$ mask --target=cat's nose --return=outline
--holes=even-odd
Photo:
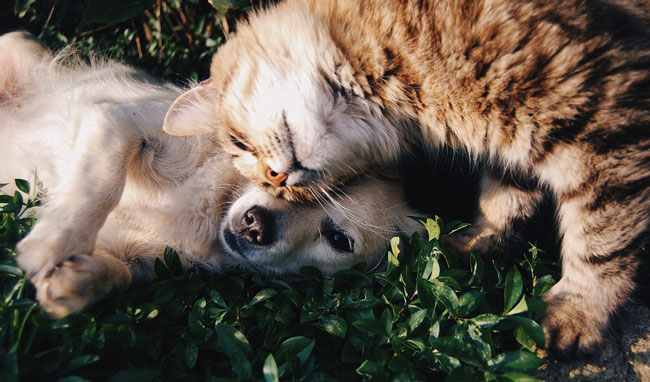
[[[271,244],[274,240],[274,220],[272,212],[263,208],[258,206],[254,206],[245,212],[241,219],[241,227],[242,229],[240,233],[249,243],[260,246],[265,246]]]
[[[264,173],[265,178],[273,185],[276,187],[282,187],[286,186],[286,182],[288,177],[288,174],[284,172],[277,172],[270,168],[271,167],[266,166]]]

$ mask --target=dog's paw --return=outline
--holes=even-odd
[[[64,225],[58,225],[44,217],[17,246],[17,261],[19,265],[33,282],[47,277],[57,266],[68,258],[71,253],[93,253],[95,238],[88,231],[87,233],[82,224],[67,230]]]
[[[57,253],[62,245],[54,236],[44,240],[36,235],[31,234],[17,244],[17,261],[19,265],[32,280],[44,278],[45,274],[51,272],[58,262],[53,253]]]
[[[603,344],[607,322],[607,317],[603,318],[577,303],[565,298],[559,298],[548,295],[545,299],[548,305],[541,317],[541,324],[546,337],[546,349],[548,353],[557,358],[564,359],[588,358],[594,354]]]
[[[130,275],[127,268],[116,259],[80,254],[71,256],[59,264],[44,277],[34,281],[37,291],[37,298],[44,309],[52,316],[58,318],[80,311],[97,300],[107,295],[114,286],[125,287],[130,283]]]

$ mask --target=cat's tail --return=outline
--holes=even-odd
[[[50,55],[46,48],[33,37],[30,33],[23,31],[17,31],[4,34],[0,37],[0,103],[19,94],[24,90],[29,89],[35,82],[34,69],[46,59],[50,59]]]

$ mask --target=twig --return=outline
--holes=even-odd
[[[143,57],[143,53],[140,40],[139,31],[136,26],[134,19],[131,19],[131,23],[132,27],[136,32],[136,34],[135,38],[137,51],[138,53],[138,57],[141,58]]]
[[[52,5],[51,9],[45,22],[43,28],[44,31],[47,26],[48,26],[51,19],[53,15],[53,14],[56,4],[55,4],[53,5]]]
[[[110,23],[101,26],[94,29],[89,30],[81,32],[78,36],[80,37],[84,36],[103,30],[114,26],[118,24],[116,23]]]

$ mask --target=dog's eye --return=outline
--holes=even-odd
[[[354,240],[350,238],[344,233],[340,231],[332,230],[326,230],[323,234],[326,238],[332,247],[337,250],[343,252],[353,252],[354,246]]]
[[[230,135],[231,142],[235,145],[240,149],[244,151],[247,151],[252,152],[253,150],[248,146],[240,141],[236,136],[232,135]]]

